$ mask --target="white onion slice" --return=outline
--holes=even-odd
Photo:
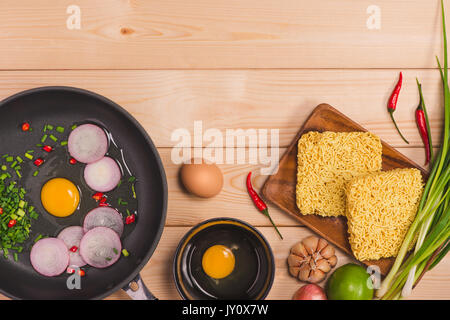
[[[92,189],[96,191],[102,192],[106,192],[110,191],[116,187],[120,180],[122,175],[119,166],[115,160],[109,157],[105,157],[95,162],[91,163],[87,165],[84,170],[84,178],[87,185]]]
[[[84,234],[83,228],[79,226],[69,226],[64,229],[58,234],[57,238],[62,240],[65,244],[69,252],[69,266],[74,266],[81,267],[87,264],[82,258],[79,252],[80,242],[81,239]],[[74,252],[69,250],[75,245],[78,249]]]
[[[115,263],[120,257],[121,250],[122,248],[120,239],[117,233],[111,229],[106,227],[96,227],[85,233],[80,243],[80,253],[84,260],[90,265],[97,268],[105,268]]]
[[[70,134],[68,140],[68,151],[70,155],[78,161],[84,163],[92,163],[102,158],[106,154],[108,147],[108,141],[107,136],[102,128],[92,124],[85,124],[77,127]]]
[[[33,246],[30,255],[30,260],[33,267],[37,272],[45,276],[51,277],[59,275],[65,271],[69,263],[69,254],[66,246],[62,240],[55,238],[45,238],[36,242]]]
[[[118,211],[113,208],[109,207],[99,207],[92,210],[86,215],[84,219],[83,226],[84,232],[87,232],[92,229],[96,227],[100,227],[100,226],[109,228],[115,231],[120,237],[122,234],[124,226],[122,215]]]

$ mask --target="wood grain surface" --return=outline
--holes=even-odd
[[[266,178],[258,172],[265,165],[249,163],[249,150],[244,147],[245,163],[218,164],[224,175],[223,191],[211,200],[199,199],[185,192],[178,179],[179,164],[174,163],[171,153],[177,142],[170,138],[175,129],[186,128],[192,135],[194,122],[201,119],[204,130],[215,128],[224,133],[227,129],[279,129],[279,155],[283,154],[310,113],[318,104],[327,102],[420,165],[424,164],[424,149],[414,121],[414,111],[419,101],[415,77],[423,83],[424,94],[431,120],[433,141],[439,146],[442,126],[442,87],[436,66],[435,55],[441,56],[442,50],[439,1],[408,0],[394,1],[324,0],[320,1],[262,0],[191,0],[107,0],[60,0],[2,0],[0,6],[0,99],[30,88],[51,85],[75,86],[97,92],[120,104],[140,122],[158,147],[167,174],[169,197],[167,221],[161,241],[150,261],[141,272],[144,281],[159,299],[179,299],[171,274],[173,253],[180,239],[193,225],[210,218],[224,216],[240,218],[256,226],[267,237],[276,257],[276,278],[268,299],[289,299],[302,283],[290,277],[287,270],[286,257],[292,245],[312,232],[269,202],[269,211],[286,239],[281,241],[265,217],[255,209],[247,194],[244,184],[246,174],[252,169],[256,189],[260,190]],[[450,257],[446,257],[436,268],[427,274],[414,291],[412,299],[450,299]],[[386,102],[397,80],[399,71],[403,71],[404,81],[395,116],[410,145],[405,144],[397,134],[386,110]],[[70,30],[66,27],[69,5],[77,5],[81,13],[81,29]],[[368,29],[367,21],[378,7],[380,16],[380,29]],[[108,299],[129,299],[123,291],[118,291]],[[339,265],[353,259],[338,251]]]
[[[440,20],[439,2],[418,0],[399,1],[381,0],[374,1],[296,0],[262,0],[258,1],[224,0],[209,1],[203,0],[180,1],[176,0],[108,0],[106,6],[103,0],[61,0],[57,1],[3,0],[0,4],[0,56],[0,69],[76,69],[227,68],[436,68],[435,55],[441,53]],[[70,15],[66,13],[67,6],[76,4],[81,10],[81,29],[70,30],[65,26]],[[379,29],[369,29],[367,25],[374,5],[378,7],[380,22]]]
[[[397,133],[386,109],[388,98],[398,78],[399,70],[291,70],[120,70],[8,71],[0,72],[0,99],[29,88],[50,85],[64,85],[84,88],[106,96],[124,107],[141,123],[151,136],[157,147],[171,147],[178,143],[170,139],[174,129],[185,128],[193,134],[194,120],[202,120],[204,131],[214,127],[225,134],[226,129],[279,129],[279,147],[288,146],[303,123],[317,105],[325,102],[340,110],[353,120],[390,143],[394,147],[423,147],[414,119],[414,112],[419,100],[416,77],[423,83],[424,96],[431,122],[433,139],[438,144],[440,140],[443,120],[442,99],[442,87],[439,72],[435,70],[403,70],[403,87],[400,93],[395,117],[403,133],[411,144],[405,144]]]

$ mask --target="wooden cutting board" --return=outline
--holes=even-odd
[[[324,217],[317,215],[302,215],[296,205],[296,195],[295,191],[296,187],[297,161],[297,144],[300,137],[305,133],[312,131],[333,131],[337,132],[368,131],[326,103],[320,105],[315,108],[298,133],[280,160],[278,172],[267,179],[263,187],[262,192],[265,198],[278,206],[315,232],[347,253],[353,256],[348,240],[347,225],[346,217]],[[396,168],[416,168],[421,171],[425,180],[428,174],[418,165],[384,142],[382,140],[382,169],[386,171]],[[393,257],[374,261],[361,261],[367,265],[375,265],[379,266],[382,274],[387,274],[394,261]]]

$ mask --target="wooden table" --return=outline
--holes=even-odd
[[[151,291],[161,299],[179,299],[171,274],[172,257],[178,241],[194,225],[209,218],[222,216],[240,218],[256,226],[269,240],[276,258],[276,278],[268,299],[290,299],[301,283],[288,275],[286,261],[290,246],[312,233],[272,205],[268,207],[285,238],[282,242],[265,217],[257,212],[246,193],[244,182],[246,173],[263,166],[246,163],[220,165],[226,180],[222,192],[213,199],[198,199],[184,192],[177,179],[178,167],[171,159],[171,133],[180,127],[192,131],[195,120],[202,120],[204,129],[216,128],[223,132],[227,129],[279,129],[280,156],[314,107],[323,102],[329,103],[394,146],[419,164],[424,164],[424,149],[414,121],[414,111],[419,101],[415,77],[421,80],[430,117],[434,141],[439,145],[443,120],[441,84],[434,57],[442,54],[439,0],[378,1],[238,0],[143,1],[135,0],[61,0],[57,1],[3,0],[0,5],[0,99],[23,90],[44,85],[64,85],[85,88],[106,96],[123,106],[144,126],[157,146],[163,161],[168,178],[169,200],[166,226],[157,250],[141,274]],[[450,299],[450,255],[428,273],[414,291],[413,299]],[[385,109],[388,97],[397,79],[399,71],[403,71],[404,83],[395,115],[399,125],[411,143],[406,145],[396,132]],[[339,265],[349,262],[351,258],[338,252]],[[117,291],[109,299],[128,299],[124,292]],[[260,175],[254,181],[259,189],[266,178]],[[76,19],[79,8],[81,21],[79,30]]]

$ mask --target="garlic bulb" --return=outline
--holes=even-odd
[[[337,258],[335,254],[335,249],[324,239],[314,236],[310,236],[292,246],[288,259],[289,271],[292,276],[297,278],[302,281],[313,283],[318,283],[325,279],[326,275],[337,263]]]

